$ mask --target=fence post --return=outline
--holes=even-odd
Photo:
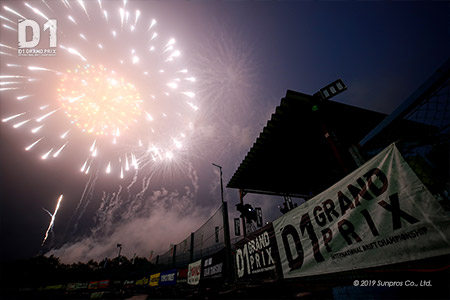
[[[227,202],[223,202],[222,208],[223,220],[224,233],[225,253],[225,261],[227,269],[226,279],[228,283],[231,283],[233,277],[232,275],[233,269],[234,271],[232,264],[231,265],[232,260],[231,255],[231,248],[230,233],[229,226],[228,213]]]
[[[173,248],[173,260],[172,258],[173,267],[177,266],[176,265],[176,253],[177,245],[174,245]]]
[[[192,264],[194,257],[194,234],[192,231],[191,236],[190,251],[190,261]]]

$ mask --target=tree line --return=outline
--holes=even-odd
[[[91,260],[85,263],[80,262],[69,264],[62,263],[59,258],[52,255],[48,257],[41,255],[32,258],[0,263],[0,286],[2,290],[7,290],[25,288],[38,288],[50,285],[65,284],[76,282],[86,282],[103,280],[107,279],[120,281],[141,279],[150,275],[155,266],[145,258],[140,257],[136,257],[131,260],[123,256],[117,257],[113,259],[106,259],[99,262]]]

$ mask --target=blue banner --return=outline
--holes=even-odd
[[[171,270],[170,270],[162,272],[161,271],[159,285],[162,286],[176,285],[176,276],[177,270],[175,269]]]

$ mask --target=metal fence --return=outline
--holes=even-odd
[[[434,195],[448,203],[450,187],[449,180],[449,148],[450,126],[450,59],[439,69],[395,111],[361,141],[362,150],[366,157],[371,157],[391,143],[396,142],[398,148],[408,163],[426,186]]]
[[[217,252],[225,247],[225,240],[223,218],[223,209],[227,209],[225,205],[221,205],[207,221],[198,229],[189,236],[177,244],[171,245],[170,249],[166,252],[153,258],[151,262],[166,267],[170,266],[173,267],[177,267],[186,265],[192,261],[198,260],[200,258]]]
[[[221,206],[198,230],[194,232],[193,258],[194,260],[213,253],[225,247],[224,240],[224,233],[223,216],[222,212],[223,206]]]

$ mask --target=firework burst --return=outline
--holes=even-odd
[[[173,160],[183,153],[194,129],[194,121],[198,107],[195,97],[195,79],[183,62],[183,55],[174,37],[165,38],[156,19],[143,15],[139,9],[126,2],[90,2],[64,0],[60,2],[27,2],[15,1],[1,7],[1,32],[0,55],[1,59],[0,90],[2,98],[2,121],[25,133],[29,141],[24,149],[34,153],[44,161],[58,158],[76,160],[75,164],[81,172],[88,174],[97,166],[103,173],[125,178],[129,171],[144,166]],[[18,56],[18,24],[21,19],[33,20],[41,24],[51,21],[57,37],[57,47],[55,56]],[[48,47],[48,35],[44,30],[38,48]]]

